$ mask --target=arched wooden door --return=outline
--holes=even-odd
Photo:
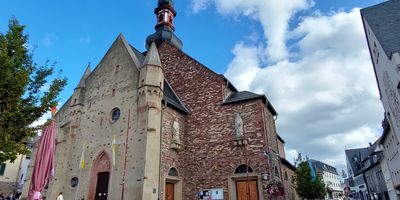
[[[109,199],[109,185],[110,175],[111,168],[110,159],[106,152],[102,151],[93,162],[90,181],[88,199],[91,200],[105,200]]]
[[[248,179],[244,180],[237,180],[235,184],[236,184],[236,192],[237,200],[259,200],[257,182],[257,180],[253,179]],[[241,174],[252,173],[253,169],[247,165],[241,165],[236,168],[235,173],[236,174]]]

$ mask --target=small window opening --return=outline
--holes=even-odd
[[[177,172],[176,168],[172,167],[168,172],[168,175],[171,176],[178,176],[178,172]]]
[[[111,112],[111,122],[114,123],[120,118],[120,109],[118,108],[114,108]]]
[[[250,173],[254,172],[253,171],[253,169],[247,165],[241,165],[237,167],[235,171],[235,174]]]

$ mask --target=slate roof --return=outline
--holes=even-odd
[[[143,62],[145,58],[145,54],[143,54],[138,50],[130,44],[129,45],[134,53],[139,60],[141,64],[142,62],[143,64]],[[142,66],[136,66],[139,68]],[[146,53],[147,55],[147,50]]]
[[[147,52],[146,56],[143,62],[142,66],[148,65],[161,66],[161,62],[159,56],[157,48],[156,49],[155,43],[152,43],[148,51]]]
[[[368,160],[368,156],[370,156],[376,153],[377,153],[376,150],[376,149],[380,143],[382,137],[381,137],[377,139],[372,145],[368,147],[366,153],[367,157],[364,158],[363,159],[364,162],[367,158]]]
[[[282,137],[278,134],[277,133],[277,137],[282,143],[286,143],[285,142]]]
[[[317,160],[312,159],[310,160],[312,164],[316,171],[317,172],[327,172],[332,173],[338,175],[339,175],[335,167],[329,165],[324,163]]]
[[[365,8],[361,10],[361,14],[368,23],[379,42],[384,50],[386,55],[390,60],[393,53],[400,52],[400,41],[399,37],[400,29],[400,0],[391,0],[380,4]]]
[[[167,104],[184,113],[187,114],[189,113],[188,109],[187,109],[173,90],[169,83],[168,82],[164,80],[164,94],[163,101],[167,103]]]
[[[169,43],[173,45],[179,49],[182,49],[183,45],[182,41],[175,35],[173,30],[170,27],[166,26],[161,26],[156,29],[156,32],[150,35],[146,38],[146,48],[148,49],[151,45],[153,42],[158,46],[160,46],[164,41]]]
[[[232,92],[225,100],[223,104],[228,104],[240,102],[250,100],[258,99],[262,99],[265,104],[269,110],[270,110],[273,115],[277,115],[277,113],[275,109],[273,107],[271,103],[270,103],[265,95],[256,94],[248,91],[242,91],[238,92]]]
[[[158,6],[160,6],[164,4],[168,4],[169,6],[174,7],[174,3],[173,0],[158,0]]]
[[[297,169],[296,167],[284,158],[280,158],[282,164],[283,164],[290,169],[294,171],[298,170]]]
[[[345,153],[350,165],[350,167],[355,175],[356,174],[357,174],[360,169],[361,171],[362,167],[362,160],[363,160],[368,157],[368,148],[360,148],[356,149],[349,149],[345,150]]]

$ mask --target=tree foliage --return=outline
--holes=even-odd
[[[66,84],[66,78],[60,76],[60,72],[52,81],[48,82],[48,80],[54,72],[54,65],[49,65],[48,60],[43,66],[39,66],[31,60],[33,55],[28,48],[28,35],[24,33],[25,26],[19,24],[18,20],[12,17],[9,21],[9,30],[4,34],[0,31],[0,163],[9,160],[15,160],[18,154],[22,154],[29,153],[25,144],[26,140],[34,135],[40,127],[31,125],[47,112],[51,106],[55,106],[57,101],[57,97]]]
[[[295,173],[294,180],[293,180],[295,187],[296,191],[300,198],[305,199],[324,199],[324,197],[326,193],[325,185],[323,181],[322,182],[322,178],[317,172],[316,177],[317,178],[313,180],[313,179],[308,161],[308,158],[303,158],[301,154],[299,154],[297,159],[295,160],[295,164],[297,168],[297,170]]]

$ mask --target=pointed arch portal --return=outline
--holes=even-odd
[[[109,195],[109,184],[111,168],[110,159],[106,152],[102,150],[98,155],[94,161],[92,166],[90,178],[89,190],[88,199],[91,200],[107,200]]]

